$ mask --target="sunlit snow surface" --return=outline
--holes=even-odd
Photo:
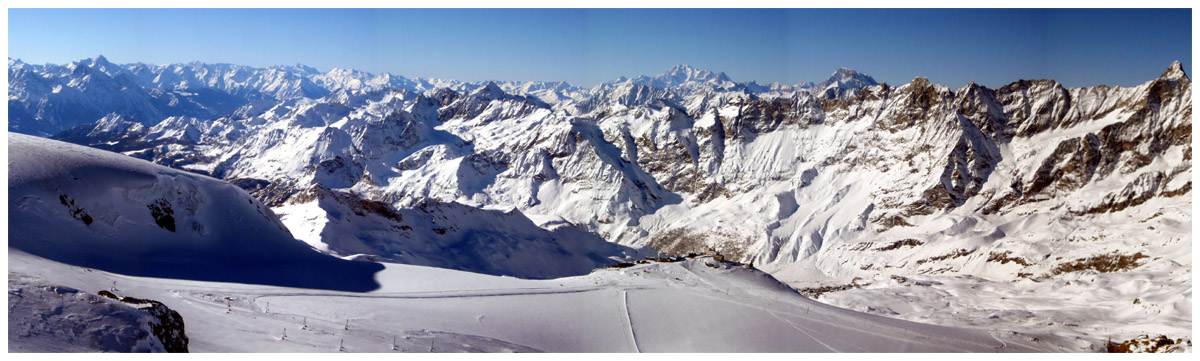
[[[761,272],[726,263],[712,269],[710,257],[665,264],[657,263],[622,269],[601,269],[589,275],[551,280],[522,280],[427,267],[389,264],[376,278],[384,287],[367,293],[358,293],[126,276],[61,264],[10,249],[10,270],[89,292],[105,289],[115,280],[122,293],[161,301],[184,316],[192,352],[336,352],[341,341],[348,352],[429,352],[431,344],[435,352],[699,352],[722,351],[759,352],[959,352],[998,352],[1061,351],[1052,336],[1020,334],[919,324],[844,310],[806,299]],[[22,344],[21,335],[10,331],[10,345]],[[228,311],[224,297],[231,298],[232,311]],[[9,317],[11,322],[37,322]],[[34,350],[37,345],[26,345],[21,350]],[[393,336],[398,347],[392,350]]]

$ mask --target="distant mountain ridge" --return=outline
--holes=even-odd
[[[100,56],[61,65],[34,65],[9,57],[10,95],[10,130],[30,134],[50,135],[78,125],[93,122],[112,113],[128,117],[149,127],[167,116],[186,116],[207,119],[220,117],[246,107],[298,98],[318,99],[339,92],[374,91],[385,89],[403,89],[414,92],[424,92],[443,88],[466,93],[493,84],[507,93],[534,97],[548,104],[581,102],[604,89],[628,83],[657,88],[677,88],[685,92],[695,91],[701,85],[723,89],[739,89],[752,94],[771,93],[783,94],[813,88],[812,82],[793,85],[762,85],[752,82],[735,82],[724,74],[682,65],[672,67],[664,74],[614,80],[590,89],[575,86],[565,82],[497,81],[464,82],[433,78],[409,78],[388,73],[374,74],[351,69],[335,68],[325,72],[301,64],[260,68],[221,63],[209,64],[197,62],[182,64],[153,65],[138,63],[116,65]],[[839,83],[833,77],[818,85],[841,84],[841,88],[854,89],[874,82]]]

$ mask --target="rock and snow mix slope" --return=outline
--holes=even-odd
[[[569,224],[548,225],[543,229],[519,212],[481,209],[455,203],[426,202],[409,209],[396,210],[381,202],[366,201],[351,195],[319,187],[299,197],[313,197],[310,201],[293,203],[280,207],[276,211],[296,237],[325,252],[341,256],[356,256],[367,260],[429,266],[524,278],[551,278],[579,275],[614,263],[614,259],[640,258],[651,253],[611,243]]]
[[[53,285],[25,275],[10,272],[8,279],[8,352],[165,352],[164,344],[154,335],[151,326],[157,321],[151,314],[87,292],[72,288]]]
[[[1024,310],[1053,304],[1056,312],[1021,313],[993,318],[1036,330],[1051,322],[1097,339],[1161,332],[1190,337],[1190,299],[1191,81],[1177,62],[1157,78],[1136,87],[1066,88],[1051,80],[1022,80],[993,90],[973,83],[954,90],[919,77],[906,85],[877,84],[868,76],[843,68],[822,83],[791,86],[734,82],[723,74],[680,66],[658,76],[619,79],[585,90],[563,84],[481,83],[410,79],[340,70],[323,73],[304,67],[256,69],[226,65],[110,66],[97,59],[64,66],[34,66],[10,60],[10,79],[38,75],[40,80],[13,80],[9,107],[40,104],[28,114],[54,115],[54,109],[73,108],[51,81],[87,90],[86,82],[146,73],[137,84],[155,94],[257,94],[220,113],[181,113],[158,107],[162,122],[117,107],[94,112],[99,121],[60,134],[61,139],[125,153],[162,164],[231,180],[277,211],[298,237],[329,253],[441,266],[468,259],[496,264],[480,254],[446,257],[444,245],[478,245],[446,228],[402,230],[378,213],[352,211],[378,201],[406,219],[434,220],[451,207],[488,227],[454,227],[469,234],[514,219],[553,229],[560,226],[578,228],[617,244],[683,253],[715,247],[737,260],[752,262],[798,288],[852,288],[820,299],[909,319],[940,319],[932,307],[947,294],[967,298],[955,322],[970,323],[981,314],[1017,306],[960,290],[986,288],[1006,297],[1068,285],[1091,297],[1077,303],[1031,300]],[[499,255],[519,243],[547,251],[556,237],[525,226],[489,237],[507,240]],[[502,266],[458,267],[488,273],[548,277],[579,270],[568,268],[540,275]],[[590,260],[597,252],[620,257],[632,250],[601,251],[587,241],[562,247]],[[45,117],[25,123],[51,125],[36,131],[13,122],[10,131],[47,133],[69,127]],[[904,306],[854,294],[867,291],[911,300]],[[1085,304],[1105,304],[1111,315],[1076,316]],[[1145,326],[1110,328],[1144,314]],[[899,279],[919,281],[926,293]],[[437,239],[431,245],[404,239]],[[322,191],[339,197],[312,197]]]

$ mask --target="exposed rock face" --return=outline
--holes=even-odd
[[[182,316],[177,312],[157,301],[117,295],[109,291],[103,290],[97,293],[101,296],[116,300],[149,313],[157,322],[150,324],[153,335],[158,339],[166,351],[170,353],[188,353],[188,339],[186,335],[184,322]]]

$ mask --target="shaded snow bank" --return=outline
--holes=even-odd
[[[346,261],[324,255],[295,240],[269,209],[237,187],[215,179],[174,170],[118,154],[14,133],[9,140],[9,247],[64,263],[138,276],[261,284],[354,291],[365,291],[379,287],[372,277],[382,266],[370,263]]]

